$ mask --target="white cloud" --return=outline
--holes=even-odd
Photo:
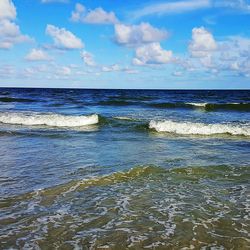
[[[229,37],[228,40],[222,42],[222,47],[221,45],[222,50],[217,60],[218,60],[219,69],[224,70],[230,70],[238,74],[243,76],[250,77],[250,65],[249,61],[250,57],[250,38],[243,37],[239,36],[232,36],[234,37]]]
[[[204,66],[206,68],[213,68],[214,66],[213,58],[211,54],[206,55],[205,57],[201,57],[200,60],[200,61],[203,67]]]
[[[9,49],[18,43],[26,42],[31,40],[27,35],[23,35],[20,30],[19,26],[14,22],[16,17],[16,9],[12,1],[10,0],[1,0],[0,3],[0,49]]]
[[[128,74],[137,74],[140,72],[137,70],[133,69],[126,67],[127,68],[123,68],[122,71]]]
[[[199,27],[201,28],[193,28],[192,33],[192,40],[189,46],[189,50],[192,56],[195,57],[205,57],[211,52],[216,50],[217,49],[217,45],[215,40],[212,34],[203,27]]]
[[[115,27],[115,39],[117,43],[122,45],[129,46],[138,46],[147,43],[158,42],[167,38],[168,34],[165,30],[163,30],[156,28],[152,26],[148,23],[142,23],[139,25],[132,25],[116,24]]]
[[[0,3],[0,20],[3,19],[9,19],[14,20],[16,17],[16,10],[15,6],[11,0],[1,0]]]
[[[200,28],[194,28],[192,34],[192,40],[189,46],[190,55],[186,58],[180,58],[174,62],[183,68],[181,70],[186,70],[190,72],[195,71],[195,72],[199,71],[204,73],[213,74],[228,74],[247,77],[250,77],[250,38],[238,36],[233,36],[225,38],[224,40],[216,41],[212,34],[206,30],[202,27]]]
[[[20,30],[19,26],[17,25],[13,22],[7,19],[2,19],[4,20],[0,20],[0,49],[8,49],[12,48],[15,44],[25,42],[27,42],[31,40],[27,35],[23,35]]]
[[[113,24],[118,23],[118,20],[114,12],[107,12],[100,7],[93,10],[91,10],[87,11],[85,7],[82,5],[78,3],[75,5],[75,9],[71,14],[71,20],[75,22],[79,22],[95,24]]]
[[[214,6],[216,7],[229,8],[241,11],[247,13],[249,13],[250,11],[250,5],[249,0],[219,0],[215,0],[214,2]]]
[[[82,21],[83,17],[84,19],[84,14],[86,11],[86,10],[85,6],[81,5],[83,4],[77,3],[76,2],[75,9],[76,10],[72,11],[70,20],[74,22],[78,22]]]
[[[113,12],[107,12],[105,11],[101,8],[96,8],[96,9],[89,12],[87,14],[84,19],[84,22],[88,23],[99,24],[113,24],[118,22],[118,20]]]
[[[92,54],[86,51],[82,51],[81,53],[81,57],[86,65],[89,66],[95,66],[96,64],[94,60],[94,58]]]
[[[121,69],[119,65],[118,64],[114,64],[110,66],[103,66],[102,69],[103,72],[109,72],[120,71]]]
[[[82,42],[80,38],[77,37],[72,33],[64,28],[59,28],[55,26],[48,24],[46,30],[46,34],[47,34],[53,38],[55,47],[59,48],[60,49],[81,49],[84,47],[84,43]]]
[[[114,65],[106,65],[101,67],[101,72],[122,72],[128,74],[136,74],[140,72],[138,70],[127,67],[123,67],[117,64],[112,64]]]
[[[133,64],[136,65],[140,66],[143,65],[161,64],[165,64],[171,62],[173,59],[173,55],[172,51],[167,51],[163,49],[162,48],[159,43],[153,43],[145,45],[144,45],[136,49],[136,55],[134,59],[133,60]]]
[[[179,1],[167,2],[152,4],[145,7],[136,11],[132,12],[132,17],[136,18],[140,18],[145,16],[154,15],[174,14],[187,12],[205,8],[208,8],[212,6],[212,4],[210,0],[187,0],[185,1]]]
[[[135,19],[141,18],[146,16],[155,15],[161,16],[164,15],[179,14],[193,11],[198,10],[214,8],[218,9],[219,8],[223,8],[223,10],[226,8],[237,12],[246,13],[250,13],[250,4],[249,0],[178,0],[166,1],[166,0],[159,3],[149,4],[139,9],[130,12],[130,16]]]
[[[180,77],[183,76],[183,72],[179,71],[176,71],[171,74],[176,77]]]
[[[44,51],[40,49],[32,49],[27,55],[25,58],[26,60],[31,61],[46,61],[51,60],[51,57]]]
[[[71,75],[72,72],[70,67],[64,66],[63,66],[59,68],[56,73],[59,75],[61,74],[62,75],[67,76]]]

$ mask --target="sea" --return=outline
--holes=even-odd
[[[212,250],[233,249],[250,249],[250,103],[250,90],[117,90],[0,88],[0,249],[118,249],[176,249],[186,250],[191,249]]]

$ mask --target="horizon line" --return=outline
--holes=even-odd
[[[0,89],[59,89],[68,90],[66,89],[73,90],[150,90],[154,91],[173,90],[200,90],[207,90],[205,91],[212,90],[219,90],[223,91],[230,90],[245,90],[250,91],[250,87],[249,89],[243,88],[230,88],[226,89],[220,88],[211,88],[213,89],[205,88],[87,88],[69,87],[26,87],[0,86]]]

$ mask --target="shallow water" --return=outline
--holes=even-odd
[[[250,167],[249,163],[250,143],[250,91],[145,91],[92,90],[0,89],[0,249],[186,249],[249,249],[249,183]]]

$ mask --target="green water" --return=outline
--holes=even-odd
[[[0,200],[0,209],[4,214],[0,221],[2,234],[1,238],[1,249],[7,249],[15,245],[20,249],[150,249],[249,249],[249,200],[247,195],[250,167],[235,168],[223,166],[177,168],[169,170],[154,166],[137,166],[125,172],[118,172],[107,175],[72,181],[54,187]]]

